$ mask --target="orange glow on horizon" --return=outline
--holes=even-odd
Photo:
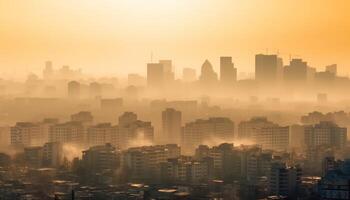
[[[333,1],[329,0],[318,1],[287,0],[283,1],[271,0],[238,1],[226,0],[215,1],[211,0],[122,0],[118,1],[106,0],[47,1],[43,0],[34,1],[0,0],[0,73],[11,76],[24,75],[30,72],[40,73],[45,60],[53,60],[56,68],[64,64],[68,64],[75,68],[82,68],[83,71],[100,75],[125,75],[132,72],[145,73],[145,63],[149,62],[151,51],[156,59],[173,58],[178,75],[183,67],[193,67],[198,70],[203,61],[207,58],[213,63],[215,70],[218,70],[218,57],[222,55],[231,55],[239,72],[254,72],[254,54],[265,52],[268,47],[270,53],[276,53],[278,50],[286,63],[290,55],[304,58],[313,67],[320,69],[329,64],[338,63],[340,74],[347,75],[350,71],[350,13],[350,1],[344,0]]]

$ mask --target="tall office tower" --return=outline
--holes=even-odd
[[[169,159],[179,158],[181,150],[179,146],[174,144],[169,144],[167,145],[146,146],[130,148],[122,153],[123,160],[122,164],[123,164],[122,168],[126,168],[130,170],[130,175],[129,177],[131,181],[150,181],[154,180],[159,169],[159,163],[165,162]]]
[[[11,128],[11,144],[17,146],[29,147],[30,146],[37,146],[41,145],[42,141],[41,129],[40,128],[39,124],[35,123],[25,122],[17,122],[15,126]]]
[[[54,74],[54,71],[52,66],[52,62],[50,61],[46,61],[45,63],[45,67],[43,71],[43,77],[45,80],[49,80],[53,78]]]
[[[49,140],[49,142],[55,142],[68,143],[80,145],[84,144],[85,140],[84,129],[83,125],[79,122],[68,122],[61,124],[57,124],[50,127]]]
[[[218,83],[218,78],[217,74],[213,69],[211,63],[207,60],[206,59],[202,66],[201,70],[201,74],[199,79],[202,86],[205,87],[212,86]]]
[[[71,121],[74,122],[80,122],[81,124],[85,126],[92,125],[93,123],[93,117],[91,113],[91,112],[86,111],[82,111],[71,115]]]
[[[307,62],[305,62],[301,59],[292,59],[289,65],[284,67],[284,81],[289,84],[292,84],[294,87],[297,83],[297,86],[304,86],[304,85],[307,81],[307,75],[308,69]]]
[[[88,146],[92,146],[103,145],[107,143],[113,143],[113,141],[112,140],[115,127],[110,124],[112,123],[103,123],[93,126],[89,127],[87,130],[87,142]]]
[[[162,112],[162,125],[163,131],[162,138],[161,138],[164,143],[169,144],[169,143],[180,144],[181,140],[181,130],[182,116],[181,112],[176,110],[172,108],[167,108],[166,110]]]
[[[239,123],[238,128],[238,137],[241,139],[254,139],[252,138],[256,135],[257,131],[263,127],[268,127],[276,125],[272,122],[268,121],[266,117],[254,117],[247,121],[243,121]]]
[[[55,168],[60,166],[63,160],[63,147],[61,143],[57,142],[52,142],[48,143],[45,143],[43,147],[43,165],[46,167],[53,167]]]
[[[191,68],[185,68],[183,69],[183,73],[182,77],[183,81],[188,82],[192,82],[196,80],[196,70]]]
[[[164,78],[165,84],[171,84],[175,79],[175,75],[173,71],[173,67],[172,62],[171,60],[159,60],[159,63],[163,65]]]
[[[164,75],[164,68],[163,64],[159,63],[148,63],[147,66],[147,85],[152,88],[159,88],[163,86],[165,80]]]
[[[283,62],[281,58],[280,58],[276,55],[269,55],[259,54],[255,56],[255,80],[262,84],[269,84],[274,83],[282,79],[283,71]]]
[[[307,126],[305,128],[305,141],[307,148],[311,149],[315,149],[319,146],[325,146],[337,148],[343,148],[346,146],[347,140],[347,128],[343,127],[340,127],[336,124],[332,122],[326,121],[321,121],[319,124]]]
[[[232,61],[232,57],[220,57],[220,80],[223,85],[226,86],[232,87],[232,86],[237,79],[237,70],[234,66],[234,64]]]
[[[119,166],[120,162],[119,161],[120,156],[118,151],[117,151],[115,147],[110,144],[105,144],[103,145],[90,147],[88,150],[83,151],[82,160],[83,163],[86,168],[87,169],[89,174],[94,175],[97,173],[100,173],[106,170],[112,170],[112,171],[116,170]]]
[[[300,168],[298,167],[287,167],[286,164],[277,162],[272,164],[271,169],[270,179],[269,181],[270,195],[279,196],[284,196],[288,198],[289,199],[295,199],[298,193],[298,189],[301,184],[301,180],[302,172]]]
[[[68,97],[72,99],[78,99],[80,96],[80,83],[76,81],[70,81],[68,84]]]
[[[116,144],[119,148],[124,149],[131,146],[140,145],[150,144],[153,143],[154,137],[154,128],[151,123],[152,122],[147,122],[139,120],[137,120],[137,115],[131,112],[127,112],[120,116],[119,119],[118,130],[117,130],[115,138]]]
[[[334,64],[326,66],[326,71],[331,73],[335,75],[336,77],[337,75],[337,64]]]
[[[186,123],[185,127],[183,129],[182,143],[185,151],[189,152],[193,152],[194,149],[199,145],[203,144],[204,142],[213,140],[225,142],[233,140],[234,134],[234,123],[228,118],[210,118],[207,120],[199,119],[193,122]]]
[[[102,88],[101,84],[100,84],[97,82],[92,82],[91,84],[90,82],[89,89],[89,93],[91,98],[101,97],[102,93]]]

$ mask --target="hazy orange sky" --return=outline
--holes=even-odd
[[[178,73],[184,67],[193,67],[198,70],[206,57],[214,64],[218,72],[218,56],[231,55],[239,71],[254,72],[254,53],[265,53],[268,47],[270,53],[276,53],[278,49],[286,64],[290,54],[300,56],[308,61],[311,66],[321,69],[328,64],[337,63],[341,74],[350,74],[350,0],[344,0],[55,0],[0,0],[0,75],[22,75],[29,72],[40,72],[45,60],[52,60],[57,68],[66,63],[75,68],[81,68],[86,72],[101,75],[124,75],[131,72],[145,73],[146,63],[150,61],[150,55],[152,51],[155,59],[172,59]]]

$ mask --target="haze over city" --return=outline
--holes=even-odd
[[[29,72],[40,72],[42,60],[52,60],[61,65],[66,64],[84,69],[87,73],[99,75],[125,75],[132,72],[145,73],[145,63],[150,61],[152,51],[155,59],[173,58],[176,68],[193,67],[199,70],[203,59],[209,58],[216,67],[219,62],[217,58],[223,55],[232,55],[239,70],[245,72],[254,72],[254,55],[258,53],[266,53],[267,48],[270,54],[279,52],[284,59],[288,59],[289,55],[306,58],[313,67],[320,68],[328,63],[337,63],[340,67],[340,74],[345,75],[349,73],[350,61],[346,58],[350,51],[350,40],[348,36],[350,32],[350,18],[347,11],[350,7],[350,3],[346,0],[331,1],[327,0],[320,2],[316,0],[306,1],[276,1],[272,0],[266,1],[259,0],[253,1],[169,0],[126,0],[116,1],[106,0],[98,1],[90,0],[86,1],[78,0],[49,1],[41,0],[32,2],[10,1],[0,1],[0,18],[1,22],[0,33],[0,59],[1,73],[11,77],[23,77]]]
[[[0,199],[9,200],[115,200],[311,200],[315,199],[330,200],[350,199],[350,144],[349,140],[350,116],[350,30],[349,1],[254,0],[250,1],[208,0],[113,0],[10,1],[0,0]]]

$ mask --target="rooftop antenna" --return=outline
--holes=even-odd
[[[277,49],[277,53],[278,57],[280,53],[279,50],[280,49]]]

